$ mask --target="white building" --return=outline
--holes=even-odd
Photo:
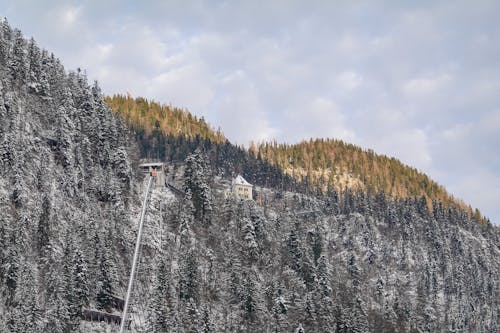
[[[245,180],[241,175],[238,175],[232,182],[231,191],[233,195],[240,199],[247,200],[251,200],[253,199],[252,194],[253,185],[252,185]]]

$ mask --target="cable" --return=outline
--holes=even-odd
[[[143,229],[144,219],[148,201],[149,194],[151,187],[152,182],[152,178],[150,175],[149,179],[145,197],[144,200],[141,214],[141,218],[139,224],[139,228],[137,236],[136,244],[133,261],[126,298],[119,332],[123,333],[126,325],[127,319],[127,315],[130,298],[133,288],[133,284],[135,277],[137,262],[140,248]]]

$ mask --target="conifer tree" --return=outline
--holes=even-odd
[[[317,272],[317,278],[316,287],[314,293],[315,309],[318,328],[327,331],[333,330],[333,312],[334,306],[332,296],[332,291],[330,285],[331,278],[327,261],[325,256],[321,256],[318,261]]]
[[[286,300],[280,287],[278,287],[274,296],[273,301],[273,305],[271,309],[271,313],[273,318],[273,332],[288,332],[288,305]]]
[[[198,303],[200,298],[200,277],[196,252],[194,249],[190,249],[186,250],[182,250],[180,260],[179,292],[179,296],[180,300],[185,301],[191,300],[193,302]]]
[[[37,288],[38,284],[36,278],[36,272],[34,272],[32,263],[24,262],[21,270],[23,278],[19,283],[16,289],[11,312],[8,325],[11,333],[38,333],[41,325],[41,310],[38,301],[38,292]]]
[[[45,330],[49,332],[60,333],[68,332],[72,327],[73,322],[72,322],[69,308],[70,306],[67,294],[67,286],[64,274],[61,270],[62,266],[59,258],[55,257],[58,255],[56,246],[50,246],[49,248],[48,259],[46,289],[46,301],[44,307],[45,312],[44,317],[46,321]]]
[[[154,282],[151,306],[151,328],[153,332],[168,332],[172,330],[174,311],[172,303],[173,299],[170,288],[171,278],[169,270],[166,262],[162,257],[158,261]]]
[[[8,306],[12,304],[15,296],[18,285],[20,272],[20,263],[21,255],[22,251],[20,251],[19,247],[16,243],[16,237],[12,234],[8,237],[9,241],[9,244],[13,244],[5,251],[3,267],[4,271],[4,281],[6,288],[6,295],[5,302]]]
[[[202,320],[201,333],[215,333],[216,331],[215,324],[214,324],[211,311],[209,307],[205,305],[205,306],[202,307],[201,316],[202,314]]]
[[[188,188],[191,191],[192,199],[195,210],[195,218],[204,224],[209,223],[210,216],[209,215],[212,210],[212,196],[209,184],[208,178],[211,174],[208,161],[206,156],[197,149],[194,153],[188,156],[185,162],[186,165],[184,175],[184,187],[187,192]]]
[[[96,269],[95,273],[97,278],[96,285],[96,295],[97,307],[106,311],[111,311],[113,304],[112,296],[114,295],[114,289],[113,285],[115,280],[115,271],[109,246],[107,246],[101,242],[99,235],[96,232],[95,241],[97,241],[96,254]]]
[[[26,82],[28,71],[28,63],[27,54],[26,41],[20,30],[15,29],[13,35],[14,43],[13,43],[11,56],[9,60],[8,66],[10,74],[12,78],[16,84],[22,84]]]
[[[10,57],[11,48],[12,30],[7,20],[7,19],[4,18],[1,22],[0,33],[1,31],[0,46],[0,64],[4,66],[8,63],[9,55]]]
[[[302,325],[303,324],[299,324],[299,325],[295,331],[295,333],[305,333],[305,331]]]
[[[255,262],[258,257],[258,245],[256,241],[255,229],[252,222],[248,219],[244,219],[243,236],[243,253],[246,257],[248,259],[248,263],[251,264]]]
[[[80,249],[76,245],[72,255],[71,262],[72,267],[70,272],[71,276],[69,281],[71,286],[70,285],[71,294],[67,296],[70,305],[69,312],[71,319],[75,322],[75,326],[78,325],[82,312],[83,308],[89,304],[89,296],[90,296],[88,280],[88,270],[86,261]]]

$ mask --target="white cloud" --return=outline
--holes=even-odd
[[[491,219],[494,224],[500,224],[500,220],[498,220],[498,216],[500,216],[500,207],[498,204],[498,198],[500,198],[500,177],[494,172],[489,171],[485,168],[480,167],[468,172],[458,174],[456,173],[453,174],[457,179],[449,185],[448,190],[459,198],[463,200],[474,207],[479,208],[481,212]]]
[[[408,97],[415,98],[426,97],[430,95],[438,93],[440,89],[444,88],[451,80],[451,76],[448,74],[441,74],[436,76],[426,77],[422,77],[411,79],[407,81],[403,84],[402,90],[404,94]]]
[[[354,35],[349,33],[344,33],[337,42],[337,48],[340,52],[351,55],[356,53],[360,51],[361,46],[357,39]]]
[[[319,96],[315,96],[309,99],[305,95],[296,110],[291,111],[288,116],[288,120],[284,125],[289,127],[289,132],[285,135],[295,141],[303,139],[321,137],[325,137],[342,139],[348,142],[354,140],[355,135],[346,125],[344,115],[334,101]]]
[[[359,73],[352,71],[345,71],[336,76],[336,80],[339,87],[346,90],[352,90],[358,88],[363,82],[363,78]]]
[[[461,141],[467,138],[470,134],[471,128],[472,128],[471,124],[456,124],[450,128],[444,130],[442,134],[444,139],[450,142],[454,142]]]
[[[270,125],[267,115],[265,111],[260,104],[258,93],[251,79],[241,69],[227,75],[221,80],[222,84],[219,87],[218,94],[215,99],[213,107],[216,111],[215,117],[224,130],[224,133],[234,142],[241,144],[247,144],[251,141],[257,141],[270,140],[276,137],[278,131]]]
[[[80,13],[80,7],[70,7],[66,9],[65,9],[62,14],[62,20],[66,28],[69,26],[73,25],[76,21],[77,20]]]
[[[113,49],[113,44],[109,43],[105,44],[102,44],[97,47],[97,52],[98,50],[99,57],[104,58],[111,54],[111,53]]]
[[[149,83],[146,89],[147,96],[160,96],[177,106],[187,108],[191,110],[196,110],[196,113],[203,114],[208,111],[209,106],[212,101],[215,94],[213,85],[211,83],[210,76],[203,63],[188,63],[181,67],[176,67],[162,73],[152,79]]]
[[[364,147],[374,149],[376,152],[400,159],[404,163],[422,170],[427,170],[432,166],[433,162],[429,135],[426,130],[415,126],[412,119],[413,116],[409,113],[387,108],[381,108],[363,112],[361,116],[365,118],[363,124],[357,126],[358,132],[364,133],[357,143]]]

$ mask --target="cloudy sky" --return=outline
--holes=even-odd
[[[291,143],[312,137],[339,138],[399,159],[423,171],[448,188],[451,193],[478,208],[496,224],[500,224],[500,28],[499,1],[281,1],[46,1],[0,0],[0,13],[13,25],[61,58],[67,69],[85,68],[91,80],[98,80],[106,94],[127,93],[186,108],[198,116],[203,116],[215,127],[220,127],[231,141],[239,144],[274,139]]]

